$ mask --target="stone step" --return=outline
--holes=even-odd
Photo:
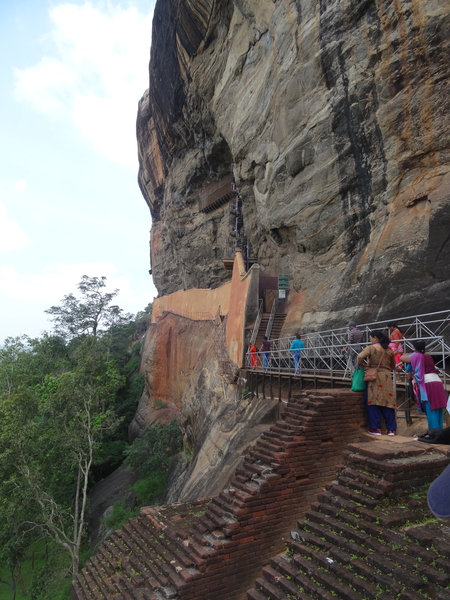
[[[356,492],[374,499],[379,500],[385,495],[385,492],[369,485],[348,477],[341,475],[338,478],[339,485],[340,485]]]
[[[90,598],[89,597],[85,595],[82,587],[80,583],[81,576],[77,578],[77,579],[73,581],[72,586],[72,600],[84,600],[88,598]]]
[[[322,506],[326,505],[330,505],[345,510],[350,513],[360,514],[358,509],[368,511],[372,510],[365,507],[361,507],[358,503],[348,500],[340,496],[331,494],[330,492],[321,492],[317,497],[317,501]],[[374,520],[376,520],[379,516],[378,512],[374,512]]]
[[[274,444],[270,441],[265,439],[265,435],[256,442],[255,448],[266,452],[270,455],[283,451],[283,446],[280,444]]]
[[[337,496],[349,501],[357,504],[361,504],[368,508],[375,508],[379,502],[374,499],[360,493],[355,490],[351,490],[346,487],[340,485],[335,483],[329,485],[325,486],[327,491],[332,495]]]
[[[278,431],[270,431],[265,433],[265,438],[269,441],[274,444],[278,444],[282,445],[282,450],[279,451],[284,452],[284,444],[291,442],[294,434],[293,432],[289,433],[285,430],[280,430]]]
[[[405,585],[414,589],[422,588],[425,583],[420,576],[412,572],[410,568],[403,568],[395,563],[399,557],[391,556],[388,551],[384,556],[376,552],[369,553],[361,552],[359,559],[330,545],[330,552],[312,549],[298,542],[294,541],[287,544],[295,554],[290,561],[289,567],[279,562],[275,565],[279,573],[284,575],[288,572],[293,578],[292,568],[293,564],[301,572],[313,578],[315,582],[332,591],[333,595],[343,598],[360,598],[361,596],[355,596],[351,589],[356,587],[363,597],[369,593],[376,594],[368,597],[381,597],[380,591],[384,589],[387,598],[396,597],[404,589]],[[447,585],[448,574],[437,571],[440,576],[439,585]],[[356,580],[358,575],[366,582]],[[298,535],[302,536],[303,531],[297,531]],[[329,571],[329,575],[324,574],[324,570]],[[425,577],[431,577],[431,571]],[[394,576],[384,574],[391,572]],[[394,566],[388,567],[391,562]],[[307,539],[303,538],[307,544]]]
[[[81,576],[78,580],[79,585],[81,590],[82,598],[97,600],[103,600],[104,595],[100,595],[100,592],[94,588],[93,579],[89,572],[84,567],[81,572]]]
[[[249,462],[247,456],[244,460],[244,465],[246,470],[261,477],[265,477],[273,472],[273,468],[266,464],[259,464],[255,461],[253,462]]]
[[[173,531],[166,529],[164,532],[164,537],[161,537],[159,541],[162,549],[163,548],[167,551],[166,557],[171,558],[170,563],[174,568],[181,567],[185,569],[189,569],[191,568],[196,569],[197,565],[190,553],[187,551],[186,547]]]
[[[155,580],[158,585],[167,585],[169,581],[165,574],[152,558],[151,554],[146,555],[138,551],[138,547],[130,542],[130,550],[135,551],[133,556],[128,557],[119,563],[121,572],[123,572],[128,578],[132,578],[137,573],[147,580]]]
[[[288,599],[283,590],[269,582],[266,578],[258,578],[255,583],[257,590],[262,594],[264,598],[269,598],[272,600],[288,600]]]
[[[379,478],[373,475],[368,474],[368,472],[363,472],[348,466],[343,466],[337,474],[338,477],[341,476],[348,478],[368,486],[377,489],[379,482]]]
[[[90,574],[101,590],[106,591],[108,595],[112,595],[117,594],[118,590],[111,582],[110,577],[106,571],[102,572],[102,567],[98,560],[92,559],[87,561],[85,569]]]
[[[221,529],[227,525],[227,521],[225,521],[222,517],[217,515],[212,509],[208,508],[206,512],[205,513],[205,517],[211,521],[215,526],[215,528],[217,528]]]
[[[289,435],[292,439],[292,434],[297,433],[304,430],[303,424],[298,425],[290,420],[286,420],[277,423],[277,424],[271,427],[270,431],[274,433],[279,433],[283,435]],[[302,416],[302,424],[304,418]]]
[[[285,409],[282,417],[287,418],[290,416],[299,419],[303,417],[308,417],[312,419],[318,418],[319,414],[317,411],[312,409],[313,408],[308,408],[300,406],[291,405],[289,404]]]

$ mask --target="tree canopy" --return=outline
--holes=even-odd
[[[83,275],[77,287],[81,294],[79,298],[71,293],[63,297],[60,305],[51,307],[44,312],[52,316],[52,320],[55,324],[55,332],[63,337],[68,338],[84,335],[92,335],[96,337],[101,331],[101,326],[112,327],[132,321],[132,315],[123,311],[118,305],[110,305],[119,292],[118,288],[111,292],[104,291],[106,284],[106,277],[90,277]]]
[[[55,330],[35,339],[24,336],[6,339],[0,349],[0,501],[0,582],[8,582],[14,599],[24,553],[31,544],[42,538],[50,539],[66,551],[70,557],[72,577],[78,572],[81,546],[86,534],[86,515],[89,489],[97,480],[122,463],[127,442],[127,425],[136,408],[144,387],[143,376],[136,371],[140,345],[136,340],[142,335],[151,312],[151,304],[134,318],[112,303],[119,290],[105,292],[106,277],[83,277],[78,285],[79,295],[67,294],[58,306],[53,306],[47,311],[53,318]]]

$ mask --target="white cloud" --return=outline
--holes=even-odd
[[[108,291],[117,288],[129,291],[129,280],[123,277],[115,277],[116,267],[109,263],[81,263],[79,264],[59,264],[46,267],[42,274],[21,274],[14,266],[6,265],[0,268],[0,292],[13,298],[20,299],[32,299],[39,302],[43,301],[52,304],[57,304],[64,295],[72,292],[77,293],[76,286],[83,275],[94,276],[106,276],[108,280]]]
[[[25,180],[19,180],[13,183],[13,189],[18,192],[22,192],[23,191],[27,188],[27,184]]]
[[[21,70],[16,70],[16,95],[21,99],[31,103],[39,110],[55,117],[70,119],[85,138],[113,161],[136,168],[137,160],[135,133],[135,123],[138,100],[148,86],[148,68],[152,14],[143,14],[133,7],[126,9],[106,3],[99,5],[88,2],[81,5],[67,3],[57,6],[49,12],[53,28],[48,38],[53,46],[52,55],[43,57],[37,65]]]
[[[153,298],[152,293],[138,295],[131,289],[130,280],[126,277],[117,275],[117,268],[111,263],[80,263],[76,264],[59,264],[45,267],[43,274],[21,274],[14,266],[8,265],[0,266],[0,293],[5,298],[18,301],[27,300],[42,305],[46,308],[59,303],[64,296],[70,293],[78,294],[77,285],[83,275],[100,277],[104,275],[107,279],[106,291],[112,291],[119,288],[119,294],[115,302],[126,311],[135,312],[144,308]]]
[[[6,208],[4,204],[0,202],[0,251],[5,252],[25,246],[28,240],[26,234],[15,220],[8,217],[6,213]]]

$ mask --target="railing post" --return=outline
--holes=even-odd
[[[269,340],[270,336],[276,310],[277,302],[277,298],[275,298],[273,302],[271,311],[268,323],[266,330],[266,335]]]
[[[263,300],[259,300],[259,307],[252,334],[250,341],[251,344],[255,344],[257,336],[262,318],[263,302]]]

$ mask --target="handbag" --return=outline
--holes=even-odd
[[[364,369],[361,367],[359,367],[354,370],[353,374],[352,379],[351,391],[358,392],[364,391],[365,387],[364,376]]]
[[[377,378],[378,370],[381,364],[382,359],[384,354],[384,350],[383,350],[379,363],[377,367],[367,367],[365,370],[364,377],[364,381],[366,382],[375,381]]]

